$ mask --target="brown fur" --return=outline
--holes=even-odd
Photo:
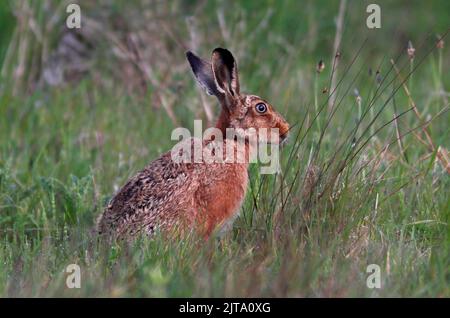
[[[218,227],[234,217],[239,210],[245,196],[248,182],[248,162],[238,163],[177,163],[171,160],[171,153],[167,152],[151,163],[127,182],[113,198],[99,219],[97,228],[99,233],[112,238],[132,238],[141,233],[152,234],[157,230],[165,232],[173,232],[177,228],[182,231],[194,229],[206,238]],[[210,93],[217,97],[222,106],[222,110],[216,125],[225,135],[226,128],[278,128],[282,139],[288,136],[289,124],[275,111],[272,106],[258,96],[240,94],[236,63],[230,52],[223,49],[217,49],[213,51],[212,64],[202,60],[189,52],[188,59],[199,83]],[[267,104],[267,112],[263,114],[257,112],[255,106],[259,103]],[[223,146],[230,143],[237,150],[237,141],[226,139]],[[248,154],[250,146],[247,142],[244,151]],[[212,141],[203,140],[204,146]]]

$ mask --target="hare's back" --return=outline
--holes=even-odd
[[[177,163],[171,160],[171,155],[169,151],[151,163],[127,182],[112,199],[103,214],[99,223],[98,229],[100,233],[120,235],[125,234],[129,234],[133,235],[143,230],[150,234],[157,228],[162,225],[169,225],[179,218],[179,212],[189,210],[191,196],[190,192],[194,193],[196,189],[196,178],[193,178],[194,173],[194,169],[193,165],[184,163]]]

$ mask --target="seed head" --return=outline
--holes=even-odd
[[[439,49],[443,49],[444,47],[444,43],[443,38],[439,35],[437,35],[437,40],[438,38],[436,45],[437,48]]]
[[[415,53],[415,48],[413,46],[411,41],[408,41],[407,53],[409,57],[411,60],[414,59]]]
[[[360,93],[358,89],[356,87],[353,92],[354,97],[355,95],[356,101],[359,105],[360,104],[362,99],[360,95]]]
[[[317,65],[316,67],[316,71],[319,73],[320,73],[324,70],[325,66],[325,62],[324,64],[323,60],[320,60]]]
[[[381,84],[382,80],[382,76],[379,70],[378,71],[377,69],[375,78],[377,83],[377,84]]]

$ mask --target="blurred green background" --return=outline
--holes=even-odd
[[[81,29],[70,30],[65,26],[67,1],[15,1],[0,1],[0,260],[0,296],[334,296],[450,296],[450,218],[448,150],[450,146],[448,103],[450,65],[447,34],[450,24],[450,1],[377,1],[381,8],[381,29],[368,29],[366,7],[373,1],[89,1],[81,1]],[[182,242],[165,242],[163,238],[107,247],[97,242],[92,226],[108,200],[128,178],[175,144],[170,139],[171,130],[178,126],[192,128],[194,119],[203,119],[211,125],[219,110],[214,98],[206,96],[196,85],[184,56],[186,50],[192,50],[205,58],[218,46],[230,48],[238,62],[242,90],[267,98],[293,126],[290,143],[281,151],[283,174],[260,177],[257,165],[250,168],[250,188],[239,218],[229,234],[202,244],[192,237]],[[74,262],[82,267],[82,289],[66,289],[64,268]],[[366,288],[366,266],[373,263],[382,267],[382,289]],[[329,96],[335,87],[335,105],[329,105]],[[321,59],[326,67],[320,73],[315,69]],[[339,59],[335,60],[335,43],[339,43]],[[416,51],[408,57],[408,42]]]

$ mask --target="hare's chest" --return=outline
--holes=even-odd
[[[247,169],[246,165],[230,165],[226,167],[223,167],[222,171],[210,176],[210,179],[206,180],[203,185],[203,189],[198,193],[197,197],[199,209],[199,214],[200,220],[204,222],[206,235],[209,235],[216,227],[223,226],[226,228],[231,226],[238,213],[246,194],[248,179]]]

